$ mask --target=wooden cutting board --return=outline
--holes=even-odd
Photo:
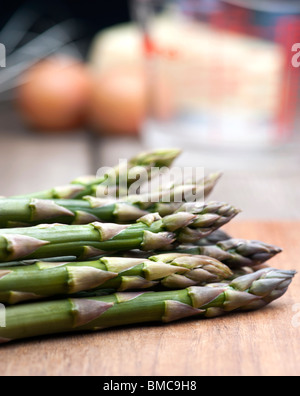
[[[0,372],[2,376],[98,376],[216,376],[299,376],[300,369],[300,275],[297,275],[286,296],[261,311],[240,314],[209,320],[194,320],[162,326],[148,326],[117,329],[90,334],[50,337],[3,345],[0,349]],[[300,270],[300,223],[294,222],[277,223],[243,222],[235,221],[226,228],[235,237],[262,240],[282,247],[284,252],[270,262],[275,268]]]

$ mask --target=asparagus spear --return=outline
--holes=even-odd
[[[8,267],[0,270],[0,303],[13,304],[30,300],[39,300],[46,297],[61,296],[96,289],[110,289],[116,291],[153,288],[160,285],[167,288],[176,289],[216,282],[231,278],[233,274],[227,266],[214,259],[205,256],[177,255],[168,256],[162,255],[145,259],[114,257],[104,257],[96,261],[63,263],[39,262],[33,265],[24,267]]]
[[[141,249],[147,251],[163,249],[171,249],[173,242],[195,242],[202,237],[205,237],[228,222],[240,212],[228,204],[216,202],[205,204],[196,204],[182,207],[179,211],[172,215],[161,218],[157,213],[145,215],[135,223],[128,225],[120,225],[113,223],[102,223],[96,222],[86,225],[43,224],[33,227],[5,229],[0,229],[0,262],[7,262],[15,260],[70,256],[75,256],[81,259],[99,256],[107,252]],[[187,209],[193,213],[183,211]]]
[[[82,199],[54,199],[50,200],[42,199],[30,198],[0,199],[0,227],[5,228],[30,226],[42,223],[86,224],[96,221],[107,222],[126,223],[134,221],[148,213],[153,213],[157,212],[164,216],[171,214],[178,210],[184,201],[187,190],[192,191],[200,190],[207,196],[219,178],[218,174],[212,174],[196,184],[180,185],[175,187],[168,192],[169,199],[172,200],[168,203],[162,203],[167,191],[139,196],[129,196],[120,200],[113,202],[108,199],[100,199],[89,196]],[[176,199],[182,202],[175,202]]]
[[[203,246],[214,245],[218,243],[219,242],[228,240],[233,238],[228,234],[228,233],[221,229],[218,229],[207,237],[202,239],[197,242],[197,246]]]
[[[173,258],[187,255],[197,255],[209,257],[216,259],[235,271],[245,268],[250,268],[255,269],[268,261],[278,254],[282,252],[281,248],[259,241],[252,241],[240,239],[230,239],[226,240],[226,247],[221,243],[212,244],[212,241],[217,240],[218,237],[222,237],[223,233],[218,234],[218,230],[206,238],[203,238],[203,246],[194,245],[180,245],[170,252],[166,253],[158,252],[160,260],[164,257],[171,260]],[[123,257],[132,258],[142,258],[146,259],[152,256],[153,253],[142,251],[127,251],[123,253]],[[39,262],[39,260],[25,260],[23,261],[19,261],[0,264],[0,268],[8,266],[23,266],[35,264]],[[76,261],[76,257],[60,258],[56,258],[55,262]],[[50,259],[53,261],[54,257]],[[154,259],[155,255],[151,258]]]
[[[165,257],[171,257],[174,253],[174,257],[187,254],[192,255],[202,255],[213,258],[225,264],[230,268],[235,270],[247,267],[254,268],[259,266],[270,260],[278,254],[282,252],[282,248],[259,241],[246,240],[242,239],[226,239],[226,242],[222,241],[213,244],[213,241],[217,241],[221,238],[230,237],[221,230],[218,230],[207,237],[202,239],[195,245],[180,245],[170,252],[165,254]],[[129,258],[131,257],[138,258],[149,258],[152,254],[152,253],[141,251],[128,251],[122,255]],[[18,261],[6,264],[0,264],[0,266],[21,266],[35,264],[39,261],[38,260]],[[66,261],[65,257],[61,257],[55,261],[59,262]],[[76,258],[69,257],[67,260],[71,260],[75,261]]]
[[[180,154],[180,150],[174,149],[170,149],[168,150],[156,150],[152,152],[147,152],[141,153],[130,160],[126,164],[122,163],[114,168],[111,174],[107,174],[100,178],[94,177],[81,177],[76,179],[66,186],[56,187],[43,191],[29,194],[12,197],[13,198],[27,198],[50,199],[79,199],[87,195],[91,195],[96,192],[98,186],[103,183],[108,184],[112,174],[117,175],[116,179],[112,178],[113,183],[117,182],[125,177],[129,187],[137,180],[136,176],[138,168],[142,167],[146,169],[150,179],[152,168],[162,168],[171,166],[173,162]]]
[[[236,239],[230,239],[218,242],[216,245],[198,246],[185,246],[183,245],[176,248],[176,253],[190,254],[203,255],[215,258],[233,269],[244,267],[255,267],[262,264],[271,259],[278,254],[282,252],[281,248],[263,242],[250,240]]]
[[[221,230],[216,230],[211,234],[206,237],[201,239],[197,241],[197,245],[181,245],[177,247],[173,251],[173,253],[184,254],[190,254],[197,255],[200,251],[198,246],[210,246],[215,244],[220,241],[229,239],[231,238],[228,234]],[[12,267],[25,266],[36,264],[41,260],[39,259],[34,259],[28,260],[19,260],[1,263],[0,261],[0,269],[8,266]],[[151,252],[147,252],[140,250],[130,250],[122,252],[122,257],[133,258],[141,258],[148,259],[152,254]],[[76,256],[65,256],[61,257],[51,257],[42,261],[54,262],[53,261],[61,263],[64,262],[73,262],[77,261]],[[210,255],[207,256],[210,257],[215,258],[216,254],[214,251],[208,251],[207,251]],[[103,254],[98,257],[91,257],[89,261],[98,259],[103,257]],[[112,252],[110,256],[115,256]],[[222,257],[218,254],[218,259]],[[229,257],[226,255],[226,259]],[[159,254],[159,251],[156,252]]]
[[[158,292],[123,292],[105,296],[92,298],[76,298],[57,301],[22,304],[6,308],[6,327],[0,328],[0,342],[4,343],[9,341],[43,335],[80,331],[95,331],[107,328],[131,324],[151,322],[160,322],[167,323],[189,317],[200,319],[204,317],[211,318],[239,311],[248,311],[260,309],[282,296],[287,290],[295,274],[293,271],[283,271],[272,269],[264,269],[255,273],[237,278],[229,284],[215,284],[205,287],[193,286],[182,290]]]

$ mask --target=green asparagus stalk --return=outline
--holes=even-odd
[[[186,245],[181,246],[181,251],[178,253],[184,253],[187,249],[191,249],[189,254],[197,254],[197,250],[198,246],[202,246],[213,245],[221,241],[231,239],[231,237],[227,233],[222,230],[216,230],[211,234],[204,238],[203,238],[197,242],[197,246],[184,246]],[[6,266],[22,266],[35,264],[41,260],[38,259],[34,259],[30,260],[19,260],[2,263],[0,261],[0,268]],[[135,250],[136,251],[127,251],[122,253],[122,257],[148,258],[150,254],[143,251],[139,251]],[[77,260],[76,256],[71,256],[65,257],[52,257],[46,260],[53,262],[54,260],[57,262],[69,262]],[[95,257],[91,258],[95,260]]]
[[[256,267],[266,262],[282,252],[281,248],[263,242],[257,241],[238,239],[229,239],[227,240],[218,242],[216,245],[198,246],[180,246],[176,249],[176,253],[190,254],[203,255],[215,258],[233,269],[244,267]]]
[[[112,202],[108,199],[100,199],[89,196],[82,199],[54,199],[50,200],[31,198],[0,199],[0,227],[3,228],[32,226],[43,223],[86,224],[97,221],[106,222],[115,222],[121,224],[132,222],[149,213],[159,213],[163,216],[172,214],[179,209],[184,201],[187,190],[192,191],[201,190],[207,196],[219,178],[217,174],[213,174],[196,184],[177,186],[172,190],[168,194],[170,202],[164,204],[163,200],[167,191],[139,196],[131,196]],[[177,198],[181,203],[175,201]]]
[[[161,218],[157,213],[145,215],[133,224],[120,225],[113,223],[102,223],[96,222],[86,225],[43,224],[33,227],[5,229],[0,229],[0,262],[7,262],[28,259],[39,259],[52,257],[75,256],[79,259],[84,259],[102,255],[106,252],[120,251],[138,249],[149,251],[163,249],[171,249],[174,243],[197,242],[201,237],[205,237],[228,222],[240,212],[228,204],[216,202],[206,204],[195,204],[184,207],[172,215]]]
[[[174,257],[187,254],[192,255],[200,255],[213,258],[223,263],[232,269],[237,270],[246,267],[255,268],[267,262],[277,255],[282,252],[282,248],[259,241],[255,241],[240,239],[227,239],[224,243],[224,241],[217,242],[215,245],[211,243],[219,238],[224,238],[227,234],[218,230],[198,243],[202,242],[202,246],[194,245],[180,245],[170,252],[165,254],[165,257],[171,257],[174,253]],[[152,253],[141,251],[130,251],[124,252],[123,256],[130,258],[130,257],[139,258],[149,258],[152,254]],[[6,264],[2,264],[2,266],[21,266],[35,264],[39,261],[37,260],[33,260],[29,261],[22,261]],[[57,258],[57,262],[67,261],[63,258]],[[69,257],[68,260],[76,261],[76,258]]]
[[[142,153],[128,161],[128,163],[122,163],[114,168],[111,174],[109,173],[99,178],[93,176],[91,177],[80,177],[65,186],[55,187],[48,190],[38,192],[29,194],[12,197],[13,198],[26,198],[49,199],[79,199],[85,196],[95,194],[98,187],[102,184],[109,185],[110,177],[113,184],[117,181],[117,187],[119,181],[126,178],[127,180],[128,187],[138,180],[137,179],[138,169],[142,167],[147,170],[149,179],[151,176],[151,172],[152,168],[159,168],[170,167],[175,159],[179,156],[181,150],[173,149],[168,150],[156,150],[152,152],[146,152]],[[116,175],[116,180],[112,176],[112,175]]]
[[[214,259],[204,256],[182,255],[174,255],[170,256],[162,255],[145,259],[114,257],[104,257],[96,261],[63,263],[39,262],[34,265],[22,267],[8,267],[0,270],[0,303],[14,304],[30,300],[40,300],[47,297],[70,295],[84,291],[109,289],[115,291],[120,291],[152,288],[160,286],[171,289],[178,289],[215,282],[219,282],[230,278],[234,275],[227,266]]]
[[[212,234],[212,238],[208,237],[203,239],[208,245],[203,243],[204,246],[180,245],[171,251],[173,252],[163,253],[158,252],[161,261],[163,257],[171,260],[181,256],[190,255],[197,255],[209,257],[216,259],[235,271],[245,268],[255,268],[260,266],[270,260],[278,254],[282,252],[281,248],[259,241],[252,241],[240,239],[230,239],[226,240],[226,247],[223,242],[221,243],[217,243],[213,246],[212,241],[227,234],[225,234],[216,232]],[[154,254],[150,252],[140,251],[127,251],[123,253],[123,257],[132,258],[142,258],[147,259]],[[6,266],[22,266],[36,264],[38,260],[23,261],[19,261],[6,264],[6,263],[0,264],[0,268]],[[62,257],[60,258],[56,258],[56,262],[65,262],[66,258]],[[76,261],[75,257],[69,257],[67,260]],[[151,259],[155,259],[154,255]]]
[[[265,269],[255,273],[237,278],[228,285],[216,284],[205,287],[193,286],[182,290],[158,292],[122,292],[106,296],[91,298],[77,298],[46,302],[38,302],[27,304],[22,304],[6,308],[6,327],[0,328],[0,342],[4,343],[15,340],[45,335],[72,332],[93,331],[125,325],[131,325],[139,323],[156,322],[168,323],[193,316],[196,319],[211,318],[235,312],[256,310],[264,307],[285,294],[295,274],[293,271],[283,271],[272,269]]]

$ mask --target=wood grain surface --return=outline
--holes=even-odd
[[[82,334],[67,336],[57,336],[37,339],[1,346],[0,351],[0,372],[2,376],[58,376],[62,375],[69,376],[187,376],[298,376],[300,372],[300,275],[298,275],[284,297],[261,311],[233,315],[211,320],[191,320],[162,326],[158,325],[117,329],[90,334]],[[236,221],[226,228],[236,237],[261,240],[281,246],[285,251],[270,262],[275,268],[300,270],[300,222],[294,222],[242,222]]]

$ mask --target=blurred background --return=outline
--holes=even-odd
[[[1,54],[0,81],[0,195],[7,196],[25,193],[67,183],[79,175],[94,174],[100,166],[112,166],[122,159],[131,157],[141,150],[163,147],[180,147],[184,152],[176,165],[204,167],[206,172],[221,170],[225,175],[211,198],[229,202],[243,209],[242,218],[277,220],[295,220],[300,218],[300,88],[300,56],[292,49],[295,43],[300,43],[300,0],[112,0],[105,2],[65,1],[2,1],[0,21],[0,43],[6,47],[6,54]]]

